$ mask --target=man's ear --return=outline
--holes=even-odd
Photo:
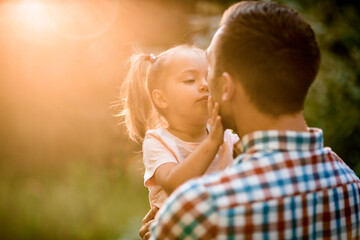
[[[236,90],[235,87],[235,85],[233,77],[227,72],[223,72],[221,77],[222,85],[222,101],[230,101],[234,98]]]
[[[161,109],[166,109],[168,105],[165,97],[163,93],[164,92],[158,89],[154,89],[152,92],[152,96],[151,96],[156,106],[160,108]]]

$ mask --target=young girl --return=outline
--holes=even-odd
[[[206,80],[207,74],[207,64],[204,50],[186,45],[181,45],[170,49],[156,56],[152,54],[148,55],[142,54],[134,55],[131,59],[131,66],[122,88],[122,94],[124,102],[124,109],[122,113],[125,117],[125,121],[130,137],[137,142],[142,142],[143,158],[145,167],[144,184],[149,190],[150,204],[160,207],[169,194],[186,181],[192,178],[223,169],[231,163],[232,159],[233,144],[238,141],[238,137],[229,130],[223,131],[220,116],[218,116],[219,107],[217,103],[214,105],[209,97],[208,85]],[[210,110],[210,120],[208,110]]]

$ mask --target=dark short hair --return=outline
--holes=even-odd
[[[310,26],[295,10],[270,2],[260,2],[251,1],[236,3],[225,11],[220,24],[223,29],[218,38],[216,53],[217,74],[227,71],[240,81],[251,100],[261,112],[275,116],[294,113],[303,109],[306,96],[309,88],[317,74],[320,61],[320,54],[313,30]]]

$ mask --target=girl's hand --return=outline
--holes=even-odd
[[[150,230],[150,226],[153,222],[156,214],[158,212],[159,208],[155,206],[152,206],[150,210],[143,219],[142,221],[142,225],[139,231],[139,235],[142,240],[146,240],[150,238],[151,233]]]
[[[218,147],[223,143],[224,134],[224,130],[221,121],[221,116],[219,116],[219,105],[218,103],[214,103],[212,97],[210,96],[208,100],[208,109],[210,117],[208,123],[210,125],[210,129],[209,138],[216,143]]]

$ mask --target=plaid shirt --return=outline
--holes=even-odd
[[[152,234],[152,239],[360,239],[360,180],[348,166],[329,148],[324,148],[321,129],[310,129],[310,132],[279,131],[259,131],[246,135],[241,139],[240,146],[242,153],[234,161],[234,165],[223,171],[214,174],[189,181],[177,189],[167,200],[157,216],[151,228]]]

